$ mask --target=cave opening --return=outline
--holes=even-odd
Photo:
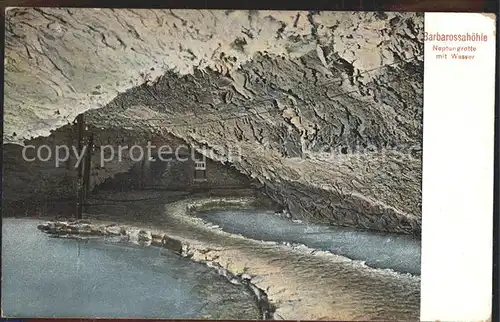
[[[5,174],[4,181],[9,188],[4,195],[4,216],[19,216],[56,217],[82,219],[98,202],[103,194],[120,193],[134,193],[145,194],[149,191],[164,193],[165,197],[176,199],[179,195],[214,196],[252,196],[267,199],[267,204],[274,204],[265,194],[262,183],[240,172],[228,161],[216,161],[197,151],[193,145],[171,136],[158,137],[149,133],[144,134],[121,128],[104,128],[90,123],[84,113],[77,116],[75,121],[52,132],[49,137],[40,137],[25,141],[24,145],[6,144]],[[32,183],[26,187],[28,181]]]

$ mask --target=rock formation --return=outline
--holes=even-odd
[[[240,172],[263,184],[268,195],[289,209],[293,217],[319,222],[396,232],[419,234],[421,227],[421,170],[423,91],[423,15],[412,13],[396,13],[188,10],[65,9],[47,8],[39,9],[15,8],[6,12],[4,143],[27,144],[37,140],[49,140],[72,128],[71,122],[82,112],[98,141],[96,155],[105,136],[108,144],[120,145],[125,137],[140,145],[154,139],[164,142],[180,141],[188,143],[213,160],[230,164]],[[61,171],[48,171],[34,165],[19,165],[19,146],[17,156],[6,160],[4,191],[11,189],[15,201],[24,198],[19,187],[42,182],[44,187],[36,190],[40,198],[62,189]],[[95,174],[98,183],[119,172],[126,172],[132,164],[129,160]],[[227,151],[238,151],[236,157]]]

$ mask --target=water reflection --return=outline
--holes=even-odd
[[[40,221],[25,219],[3,219],[2,234],[2,307],[4,315],[14,317],[117,317],[237,319],[259,318],[259,312],[253,294],[242,286],[233,285],[214,271],[201,264],[193,262],[162,249],[154,248],[144,248],[127,244],[113,244],[96,241],[80,241],[67,239],[49,238],[36,229]]]

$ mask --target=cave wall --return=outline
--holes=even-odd
[[[380,230],[419,234],[421,223],[421,172],[423,85],[423,15],[419,13],[223,11],[184,10],[44,9],[15,8],[8,11],[6,19],[5,123],[4,142],[19,143],[32,137],[47,136],[49,130],[60,127],[82,111],[91,126],[119,138],[125,133],[144,142],[151,138],[174,138],[193,146],[213,161],[230,164],[242,174],[261,183],[275,200],[289,206],[293,216],[315,221]],[[103,180],[130,167],[121,165],[98,176]],[[231,158],[223,147],[239,151],[238,158]],[[116,145],[114,137],[108,135],[107,142]]]
[[[31,146],[26,151],[25,158],[22,153],[23,146],[16,144],[4,144],[3,150],[4,156],[3,169],[2,198],[4,214],[17,213],[35,209],[41,209],[44,204],[63,200],[76,198],[78,175],[76,166],[77,160],[73,149],[77,149],[77,130],[74,121],[54,131],[47,137],[40,137],[23,142],[25,147]],[[116,174],[128,171],[135,162],[125,153],[120,161],[117,154],[112,160],[106,162],[105,167],[101,166],[99,159],[101,147],[109,144],[114,146],[140,144],[147,142],[152,134],[136,131],[133,135],[129,135],[121,129],[115,130],[108,128],[104,131],[89,126],[88,134],[94,133],[94,145],[90,176],[90,190]],[[56,152],[59,146],[60,158],[64,160],[65,152],[62,147],[68,147],[69,152],[67,161],[61,161],[56,164]],[[50,159],[46,150],[50,149]],[[37,151],[42,151],[38,156]]]
[[[343,73],[337,72],[331,76],[319,73],[303,74],[304,66],[318,66],[320,60],[314,52],[291,61],[271,56],[258,56],[229,77],[208,71],[187,76],[167,74],[152,85],[143,85],[120,95],[104,108],[87,112],[89,118],[103,126],[111,122],[117,127],[127,119],[134,118],[137,127],[167,130],[168,134],[182,138],[215,160],[232,163],[240,172],[266,185],[269,195],[282,204],[287,205],[294,216],[311,221],[381,230],[419,234],[421,225],[421,180],[423,65],[421,61],[414,60],[383,68],[364,85],[364,80],[347,79],[337,83],[331,80],[346,77]],[[239,150],[238,158],[229,159],[226,146]],[[239,89],[235,84],[240,76],[245,80]],[[157,102],[169,102],[171,107],[167,109]],[[312,86],[316,83],[328,84],[328,86]],[[333,87],[336,94],[328,94]],[[244,95],[252,92],[250,99]]]
[[[193,158],[202,159],[200,154],[190,150],[184,141],[174,137],[135,129],[127,132],[126,127],[114,128],[102,128],[88,123],[84,138],[93,137],[94,146],[92,152],[90,171],[90,193],[96,189],[105,190],[125,191],[147,189],[194,191],[198,190],[239,189],[251,188],[251,180],[232,167],[205,158],[207,166],[207,182],[194,182],[194,163]],[[53,131],[49,137],[41,137],[23,142],[25,147],[30,146],[23,157],[23,146],[16,144],[4,144],[3,195],[4,215],[43,213],[51,209],[51,204],[65,201],[76,202],[78,175],[76,166],[77,160],[73,150],[77,148],[77,125],[73,122]],[[147,170],[144,165],[147,154],[148,143],[152,145],[170,147],[173,151],[180,146],[186,155],[181,155],[184,161],[171,161],[163,162],[156,157],[157,161],[150,162]],[[70,150],[68,160],[56,162],[56,152],[59,146],[60,156],[63,160],[66,154],[62,146],[67,146]],[[139,162],[140,154],[130,152],[132,146],[140,146],[144,152],[144,158]],[[120,157],[117,152],[120,147],[126,147]],[[105,159],[101,165],[101,150],[104,150]],[[111,148],[115,151],[113,158],[107,153]],[[152,149],[152,156],[157,156],[159,151]],[[36,152],[45,146],[40,154]]]
[[[227,189],[243,189],[252,187],[251,180],[246,176],[235,169],[206,158],[206,181],[195,181],[195,166],[195,162],[191,156],[186,156],[181,160],[162,161],[157,158],[146,166],[143,161],[135,163],[128,172],[124,173],[118,174],[99,185],[98,190],[119,190],[123,191],[137,189],[177,190],[184,191],[193,191]],[[200,171],[196,176],[196,178],[201,178],[202,173]],[[201,154],[196,154],[197,159],[201,159]],[[154,151],[152,155],[156,155],[157,151]]]

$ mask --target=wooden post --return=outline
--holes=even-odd
[[[85,157],[84,174],[83,179],[83,190],[84,194],[82,203],[83,202],[85,210],[87,210],[87,205],[86,201],[90,192],[90,181],[91,163],[93,148],[93,134],[92,132],[88,138],[86,154]]]
[[[77,189],[76,193],[77,197],[76,206],[76,219],[82,219],[83,207],[84,198],[83,175],[83,167],[84,159],[78,164],[77,171]],[[84,135],[85,127],[84,120],[84,116],[85,115],[81,114],[77,116],[77,149],[80,156],[83,150],[84,142]]]
[[[151,161],[148,155],[145,155],[142,162],[141,177],[141,189],[143,189],[147,188],[150,183],[150,182]]]

